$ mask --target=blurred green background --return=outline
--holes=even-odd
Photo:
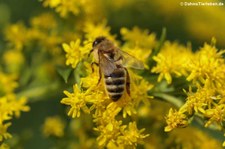
[[[210,6],[190,7],[180,6],[180,1],[176,0],[167,1],[161,0],[132,0],[132,2],[128,2],[128,0],[121,0],[123,1],[116,0],[119,5],[112,5],[107,1],[105,1],[105,8],[107,11],[106,16],[108,24],[111,28],[113,34],[118,34],[117,38],[120,38],[119,34],[121,26],[122,27],[132,28],[133,26],[137,26],[141,28],[146,29],[157,34],[157,38],[161,37],[162,27],[166,27],[167,31],[167,39],[173,41],[175,40],[187,45],[187,42],[191,42],[194,50],[203,45],[204,42],[210,42],[212,37],[217,38],[217,46],[219,49],[225,47],[225,6]],[[18,137],[17,139],[24,139],[18,142],[26,142],[25,144],[21,144],[21,146],[28,149],[33,148],[31,149],[49,148],[55,143],[54,139],[50,141],[45,139],[42,135],[40,126],[41,126],[47,116],[58,115],[64,115],[65,121],[69,121],[70,118],[65,116],[66,115],[64,107],[60,104],[60,100],[64,97],[63,91],[49,89],[48,93],[43,96],[34,98],[41,98],[43,99],[30,103],[31,111],[26,113],[22,113],[21,119],[15,119],[12,121],[12,125],[9,130],[13,134],[15,133],[26,137]],[[0,0],[0,54],[2,53],[1,48],[2,50],[4,42],[2,31],[6,25],[16,23],[21,21],[29,26],[29,19],[33,16],[37,15],[45,11],[54,11],[43,7],[41,2],[37,0]],[[122,7],[118,3],[125,3]],[[222,140],[221,133],[218,138]],[[14,135],[15,139],[18,136]],[[11,141],[15,141],[16,139],[11,140]],[[225,2],[221,0],[220,2]]]

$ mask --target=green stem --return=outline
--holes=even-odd
[[[28,101],[34,102],[39,101],[44,99],[46,98],[39,98],[42,97],[47,94],[49,94],[49,92],[55,92],[59,86],[59,83],[56,82],[51,84],[45,85],[43,85],[35,87],[30,88],[21,92],[17,93],[17,97],[25,97],[33,99]]]
[[[154,93],[153,96],[156,97],[157,97],[166,101],[175,105],[175,106],[179,108],[180,107],[184,104],[181,99],[175,97],[164,93]]]

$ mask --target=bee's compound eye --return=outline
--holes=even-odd
[[[93,47],[97,45],[99,43],[96,41],[94,41],[92,47],[93,45]]]
[[[105,40],[105,37],[100,37],[96,38],[92,45],[94,47],[100,43],[104,40]]]

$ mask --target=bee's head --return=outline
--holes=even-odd
[[[104,36],[99,36],[101,37],[97,37],[94,42],[93,41],[92,47],[95,47],[100,43],[106,39]]]

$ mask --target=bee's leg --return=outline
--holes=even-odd
[[[90,53],[89,51],[88,57],[90,57],[91,53],[95,50],[93,49],[91,49]]]
[[[99,66],[99,64],[95,62],[93,62],[91,63],[92,73],[94,72],[94,68],[93,65],[95,65]]]
[[[126,89],[129,96],[130,96],[130,77],[127,69],[125,68],[124,68],[126,72]]]
[[[99,85],[100,81],[101,81],[102,75],[100,68],[99,66],[99,77],[97,85]]]
[[[99,68],[99,77],[97,85],[99,85],[100,81],[102,77],[100,66]],[[93,65],[95,65],[99,66],[99,65],[98,63],[94,62],[91,63],[92,73],[94,72],[94,68]]]
[[[119,58],[114,61],[116,62],[122,60],[124,58],[121,56],[119,57],[117,57]]]

